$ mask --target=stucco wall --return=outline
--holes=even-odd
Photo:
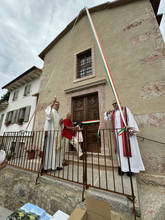
[[[127,105],[136,117],[140,126],[141,131],[139,135],[160,141],[165,142],[164,129],[165,89],[164,91],[165,77],[164,73],[165,67],[165,49],[161,34],[151,5],[149,0],[141,0],[115,8],[107,9],[100,11],[91,14],[94,23],[108,62],[122,105]],[[61,116],[65,117],[66,113],[71,110],[71,97],[78,94],[74,93],[66,94],[65,90],[88,84],[99,80],[106,79],[105,71],[86,15],[81,20],[77,22],[73,29],[66,34],[45,56],[44,65],[40,90],[39,105],[39,109],[36,120],[35,129],[42,129],[44,122],[44,109],[47,104],[51,102],[52,98],[56,95],[61,104],[60,111]],[[144,163],[146,168],[146,172],[153,173],[153,166],[155,171],[159,174],[165,174],[163,167],[165,155],[164,145],[159,145],[149,141],[144,142],[140,146]],[[93,54],[94,70],[94,75],[90,78],[85,79],[81,81],[75,81],[75,54],[92,47]],[[107,82],[98,92],[98,87],[93,87],[99,94],[99,105],[102,109],[100,112],[100,117],[102,121],[103,112],[110,108],[113,95],[110,87]],[[90,93],[90,89],[80,90],[80,94]],[[154,165],[150,166],[151,162]]]

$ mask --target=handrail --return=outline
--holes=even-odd
[[[140,138],[151,141],[157,143],[161,144],[165,144],[164,142],[162,142],[148,138],[146,138],[142,136],[137,135],[138,138]]]

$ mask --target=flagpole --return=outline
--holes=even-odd
[[[104,52],[103,50],[98,36],[94,25],[92,19],[88,10],[86,6],[85,8],[89,21],[90,24],[96,41],[97,43],[98,48],[105,68],[109,83],[112,89],[112,91],[116,100],[123,122],[126,128],[126,122],[122,111],[121,106],[118,95],[116,90],[115,85],[113,81],[109,66],[108,65],[107,61],[105,57]]]

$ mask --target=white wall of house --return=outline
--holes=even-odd
[[[3,114],[5,114],[3,118],[2,125],[0,131],[0,135],[3,135],[4,132],[14,132],[22,130],[32,131],[33,127],[34,120],[34,116],[33,119],[32,116],[35,110],[37,101],[37,97],[31,95],[38,93],[40,85],[40,77],[35,79],[34,79],[30,82],[27,83],[12,91],[11,91],[8,103],[8,107],[4,110],[0,112],[0,116]],[[28,121],[22,123],[24,124],[20,125],[16,123],[11,123],[10,125],[6,126],[5,123],[7,112],[13,111],[18,109],[27,107],[30,106],[30,113],[28,119]],[[30,88],[30,92],[28,95],[24,96],[25,87],[27,84],[31,84]],[[13,101],[13,97],[14,93],[17,89],[18,91],[18,95],[17,99]],[[32,119],[29,125],[27,129],[26,128],[31,118],[32,118]]]

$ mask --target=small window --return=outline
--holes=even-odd
[[[24,96],[28,96],[30,94],[31,84],[27,84],[25,87],[24,92]]]
[[[13,95],[13,99],[11,100],[15,101],[18,97],[18,90],[14,91]]]
[[[83,52],[77,55],[77,78],[81,78],[92,74],[92,64],[91,49],[88,50]]]

